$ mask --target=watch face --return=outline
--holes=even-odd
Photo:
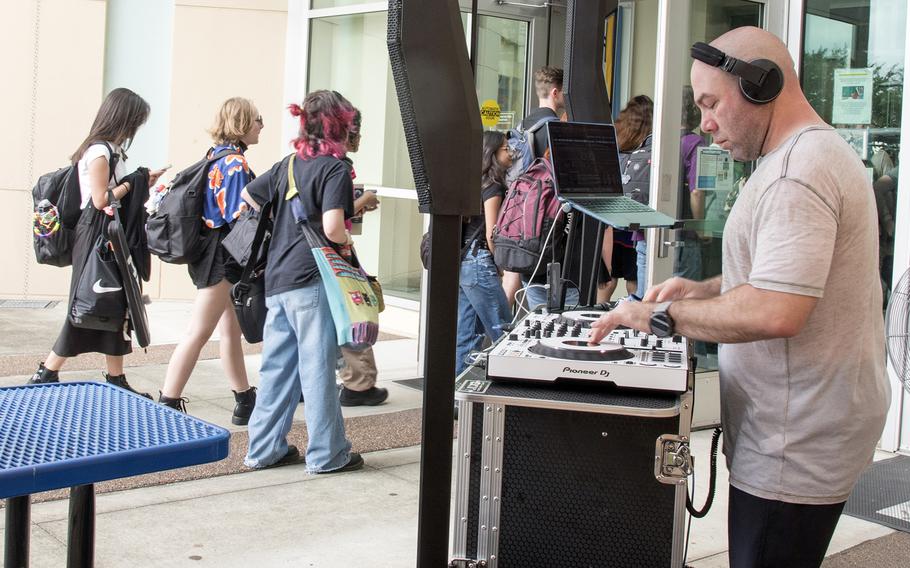
[[[673,333],[673,322],[671,317],[664,311],[659,311],[651,314],[650,319],[650,325],[651,333],[656,336],[662,338],[671,336]]]

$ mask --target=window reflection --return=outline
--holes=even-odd
[[[830,0],[809,0],[806,5],[804,47],[802,57],[802,86],[811,104],[823,119],[833,125],[863,160],[873,185],[878,212],[880,241],[880,273],[886,306],[890,294],[893,264],[895,215],[903,85],[907,4],[902,0],[860,0],[847,4]]]

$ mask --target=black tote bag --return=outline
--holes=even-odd
[[[250,343],[258,343],[262,341],[267,310],[265,303],[265,263],[260,261],[265,259],[267,249],[266,230],[270,224],[269,217],[273,203],[271,200],[262,207],[254,236],[249,251],[249,257],[244,266],[240,281],[233,285],[231,289],[231,296],[236,316],[244,338]]]
[[[99,235],[89,253],[74,293],[70,317],[72,324],[77,327],[116,332],[124,329],[128,306],[122,278],[108,240],[104,235]]]

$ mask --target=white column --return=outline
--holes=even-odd
[[[139,131],[136,140],[128,150],[130,170],[140,165],[155,169],[168,164],[169,128],[174,12],[174,0],[107,0],[104,82],[105,94],[118,87],[126,87],[136,92],[148,102],[151,108],[149,120]],[[205,63],[200,61],[200,70]]]
[[[902,276],[910,267],[910,178],[910,165],[905,164],[905,160],[910,158],[907,147],[908,141],[903,140],[903,134],[901,140],[896,208],[895,232],[892,282],[895,286]],[[892,403],[880,444],[882,449],[889,451],[910,448],[910,399],[901,385],[895,372],[889,361],[888,372],[892,388]],[[905,74],[901,123],[902,128],[910,124],[910,89],[905,88],[907,83]],[[904,69],[910,69],[910,41],[905,41],[905,52]],[[910,31],[910,10],[906,10],[906,29]]]

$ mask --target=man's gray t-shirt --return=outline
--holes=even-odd
[[[801,131],[763,158],[741,191],[724,230],[722,292],[748,283],[754,288],[820,298],[803,329],[796,337],[725,345],[720,348],[722,419],[725,430],[724,447],[733,487],[762,498],[808,504],[830,504],[845,501],[862,471],[869,463],[883,428],[890,398],[885,362],[881,285],[878,267],[877,212],[871,185],[857,155],[831,127],[814,125]]]

